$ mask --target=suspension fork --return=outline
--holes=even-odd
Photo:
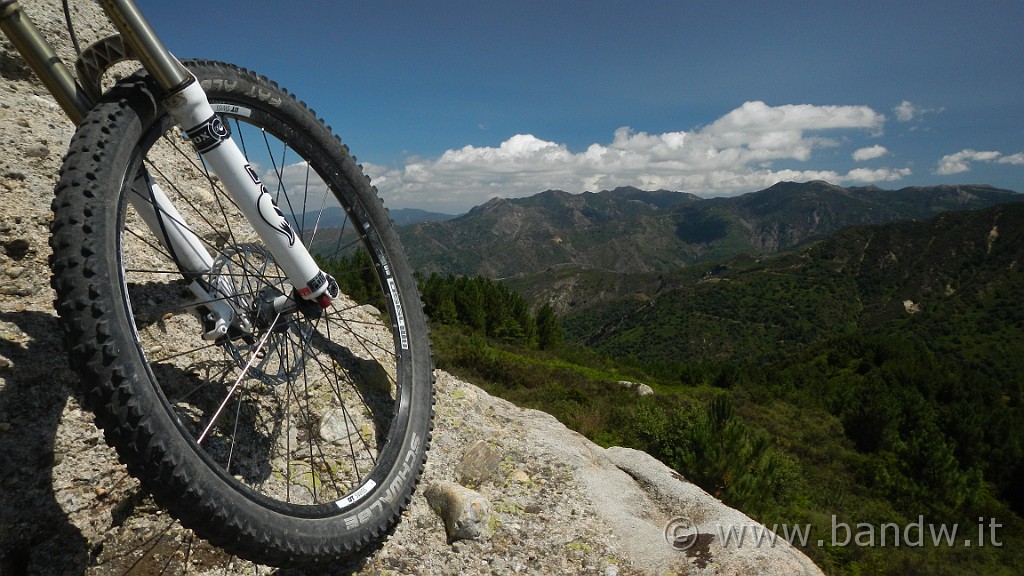
[[[320,269],[290,226],[212,108],[201,86],[182,64],[170,54],[132,0],[99,0],[105,12],[119,31],[124,41],[167,96],[164,104],[176,123],[182,127],[211,171],[219,178],[292,283],[295,293],[303,299],[316,302],[325,309],[338,294],[337,283]],[[88,94],[77,82],[51,46],[23,11],[17,0],[0,0],[0,27],[74,123],[79,124],[93,104]],[[209,273],[213,259],[159,188],[143,175],[135,184],[130,200],[156,236],[174,256],[186,277]],[[214,294],[193,285],[193,292],[203,300],[224,302],[215,293],[227,294],[218,287],[210,287]],[[296,306],[288,296],[277,300],[274,306],[277,312],[287,312]],[[214,304],[226,314],[225,306]]]
[[[124,40],[167,96],[164,102],[168,111],[177,124],[182,127],[206,164],[220,180],[292,283],[297,295],[304,299],[318,302],[321,308],[327,308],[338,295],[337,284],[320,269],[267,191],[259,177],[230,136],[229,132],[212,108],[199,82],[171,55],[131,0],[100,0],[101,5],[121,34]],[[190,231],[182,233],[189,247],[194,244]],[[173,206],[166,211],[157,203],[155,212],[172,214]],[[179,226],[171,226],[169,230],[177,230]],[[208,255],[201,261],[211,260]]]

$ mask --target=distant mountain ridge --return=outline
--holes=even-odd
[[[840,187],[819,180],[805,183],[781,182],[765,190],[735,197],[703,199],[691,194],[664,190],[646,191],[628,187],[594,193],[573,194],[553,189],[526,198],[510,199],[495,198],[450,221],[419,223],[399,230],[414,269],[427,273],[434,272],[506,278],[566,266],[630,273],[676,270],[699,262],[744,254],[759,255],[772,254],[823,238],[849,225],[927,219],[943,211],[979,209],[998,204],[1024,201],[1024,195],[983,185],[934,186],[885,190],[875,187]]]
[[[349,225],[349,218],[342,208],[334,207],[328,207],[321,212],[315,211],[293,214],[289,212],[285,214],[293,226],[304,229],[304,222],[318,222],[318,227],[327,228],[339,228]],[[433,212],[417,209],[406,208],[402,209],[392,209],[388,211],[389,216],[396,226],[406,226],[425,222],[446,221],[457,217],[453,215]]]
[[[866,330],[877,330],[914,317],[921,322],[949,322],[962,317],[982,326],[986,345],[996,346],[1000,340],[1018,340],[1022,333],[1014,304],[1024,288],[1021,266],[1024,256],[1024,204],[1016,203],[974,211],[944,213],[926,221],[901,221],[881,225],[853,226],[798,251],[756,259],[743,256],[664,274],[615,274],[565,270],[544,282],[539,276],[522,278],[515,287],[534,300],[551,301],[565,314],[569,336],[613,356],[634,356],[650,361],[684,361],[743,358],[780,347],[822,340],[856,326]],[[934,338],[960,332],[936,328]],[[974,316],[992,317],[983,323]],[[1007,321],[1000,329],[997,317]]]
[[[389,215],[396,226],[405,226],[425,222],[444,221],[452,219],[457,215],[446,214],[411,208],[404,208],[402,209],[389,209]]]

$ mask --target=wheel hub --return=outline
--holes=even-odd
[[[218,342],[241,369],[247,370],[247,375],[272,386],[291,381],[301,374],[314,329],[303,315],[294,313],[297,307],[283,313],[278,311],[283,296],[292,289],[284,283],[283,275],[274,263],[273,257],[267,249],[255,243],[244,243],[224,247],[212,267],[209,280],[211,285],[220,287],[235,313],[227,335]]]

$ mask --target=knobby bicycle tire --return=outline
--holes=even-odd
[[[83,398],[122,460],[160,504],[201,537],[240,557],[276,566],[330,563],[372,549],[391,531],[410,500],[425,463],[433,416],[433,378],[427,330],[416,285],[396,234],[374,188],[341,143],[311,110],[268,79],[226,63],[186,61],[297,236],[337,279],[343,293],[325,313],[269,318],[259,303],[291,292],[287,280],[179,130],[173,129],[151,82],[143,73],[119,82],[86,117],[72,139],[55,193],[51,264],[57,308],[73,366],[81,377]],[[215,260],[206,272],[181,274],[170,249],[142,221],[129,198],[141,194],[136,180],[144,173],[173,201],[181,216],[162,214],[164,223],[185,219]],[[240,318],[226,336],[214,341],[202,339],[204,310],[187,287],[196,280],[223,296]]]

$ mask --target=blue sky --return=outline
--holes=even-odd
[[[261,71],[304,99],[339,133],[373,178],[388,206],[460,213],[495,196],[518,197],[557,187],[574,193],[626,185],[687,191],[704,196],[732,195],[763,189],[778,181],[822,179],[845,186],[874,184],[884,188],[979,182],[1024,192],[1024,1],[922,2],[589,1],[439,2],[138,1],[175,54],[226,60]],[[187,25],[182,12],[201,15]]]

